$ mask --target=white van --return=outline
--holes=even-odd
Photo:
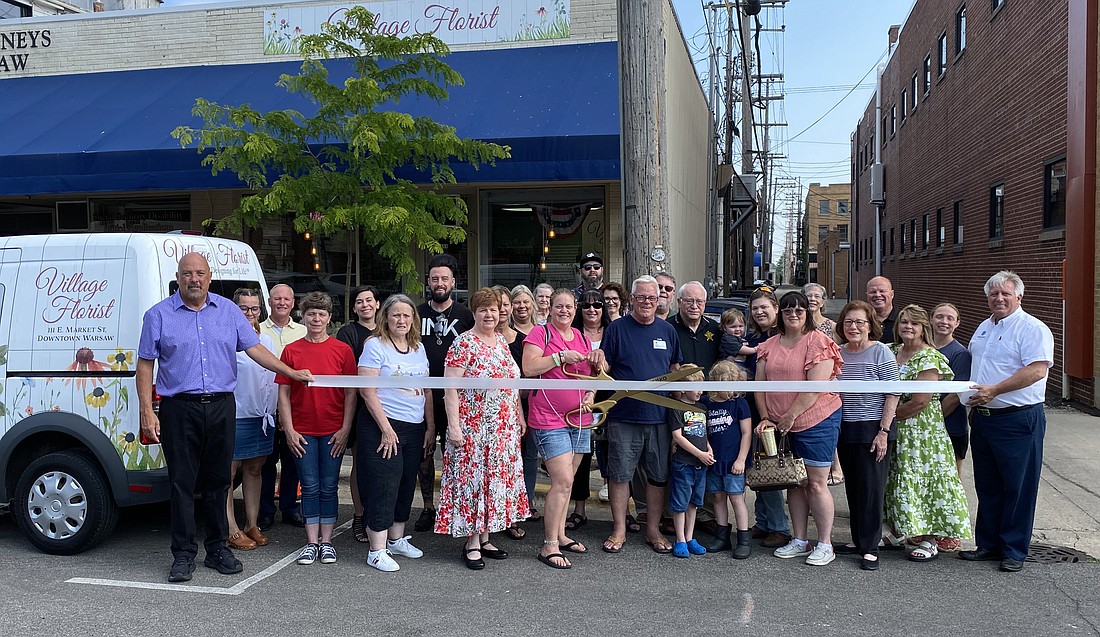
[[[176,272],[179,259],[190,252],[201,252],[212,266],[211,291],[230,298],[238,287],[258,288],[266,299],[266,284],[252,247],[237,241],[183,234],[133,234],[64,234],[0,238],[0,509],[12,512],[31,543],[46,553],[74,554],[92,546],[113,530],[119,507],[168,500],[169,494],[164,458],[159,445],[142,443],[139,422],[139,407],[134,378],[142,317],[148,308],[177,291]]]

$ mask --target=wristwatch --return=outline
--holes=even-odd
[[[882,433],[889,435],[890,431],[890,430],[891,429],[887,428],[880,427],[879,430]]]

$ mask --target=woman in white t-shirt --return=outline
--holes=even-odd
[[[431,405],[431,389],[367,388],[360,391],[366,407],[358,417],[358,477],[360,493],[369,495],[365,500],[365,519],[370,548],[366,563],[381,571],[398,571],[399,567],[393,555],[419,559],[424,553],[411,544],[404,530],[410,514],[420,462],[435,431],[434,410],[425,407]],[[420,341],[420,320],[413,300],[402,294],[392,294],[381,307],[376,330],[365,343],[358,370],[361,376],[394,376],[427,377],[429,373],[428,359]]]

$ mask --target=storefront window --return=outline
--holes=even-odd
[[[192,230],[190,196],[173,197],[91,200],[91,221],[89,231],[94,232],[165,232],[175,230]]]
[[[483,192],[482,196],[479,238],[480,256],[479,286],[500,284],[511,287],[521,283],[531,287],[545,281],[555,287],[571,288],[577,285],[577,259],[587,251],[606,253],[601,239],[605,236],[604,188],[584,188],[580,189],[548,189]]]

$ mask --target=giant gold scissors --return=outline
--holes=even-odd
[[[624,390],[613,393],[610,397],[591,406],[593,421],[589,424],[582,424],[581,419],[585,412],[581,409],[566,412],[565,421],[569,426],[588,429],[600,427],[606,419],[607,411],[624,398],[630,398],[676,410],[701,412],[702,410],[691,404],[665,396],[642,390]],[[666,374],[648,379],[647,382],[673,382],[703,370],[699,366],[688,365]],[[615,381],[612,377],[602,370],[594,375],[584,375],[562,370],[570,377],[584,380]],[[675,389],[670,387],[670,392]]]

